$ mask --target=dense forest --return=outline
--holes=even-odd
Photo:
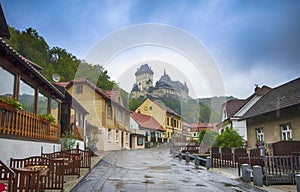
[[[31,28],[27,28],[26,30],[22,31],[9,27],[11,38],[6,40],[5,41],[16,50],[20,54],[43,68],[41,72],[49,81],[52,81],[52,74],[59,74],[60,78],[60,81],[70,81],[77,77],[84,77],[94,83],[99,87],[105,90],[109,90],[116,89],[120,90],[124,100],[124,103],[128,103],[127,99],[127,93],[123,90],[111,79],[107,72],[102,65],[98,64],[90,64],[84,61],[77,58],[65,49],[58,47],[50,47],[42,36],[40,36],[36,30]]]
[[[91,64],[77,58],[71,53],[67,52],[67,50],[59,47],[50,47],[42,36],[40,36],[36,30],[28,27],[26,30],[22,31],[9,27],[11,38],[6,40],[5,41],[13,47],[18,52],[22,55],[43,68],[41,72],[49,81],[52,81],[52,74],[60,74],[60,81],[70,81],[77,77],[84,77],[88,79],[104,90],[110,90],[115,89],[120,90],[124,104],[129,106],[130,110],[133,110],[142,103],[145,98],[133,99],[128,100],[128,93],[119,87],[110,77],[107,72],[101,64]],[[187,102],[183,101],[176,97],[166,96],[162,98],[151,98],[161,100],[165,105],[169,107],[177,113],[181,115],[184,121],[191,123],[201,122],[205,123],[212,122],[220,122],[220,113],[222,104],[228,100],[235,98],[231,97],[217,97],[207,98],[191,99]]]

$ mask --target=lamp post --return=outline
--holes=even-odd
[[[174,134],[174,114],[171,114],[171,119],[172,123],[171,121],[172,129],[172,157],[175,158],[175,152],[174,139],[175,139]]]

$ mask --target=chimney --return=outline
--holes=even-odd
[[[259,88],[258,84],[255,84],[255,94],[259,89],[260,91],[260,86]]]

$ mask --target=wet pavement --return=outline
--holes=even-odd
[[[152,148],[154,149],[137,150],[115,151],[108,154],[94,167],[88,175],[84,178],[73,188],[72,192],[91,191],[142,191],[190,191],[244,191],[265,191],[248,184],[232,179],[204,169],[195,169],[193,164],[187,165],[186,166],[185,161],[180,161],[177,159],[172,159],[168,148]]]

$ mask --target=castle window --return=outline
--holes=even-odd
[[[151,107],[150,105],[149,110],[152,110],[152,106]]]
[[[141,113],[140,109],[138,109],[138,113]]]
[[[146,107],[145,105],[144,110],[147,111],[148,109],[147,105]]]

